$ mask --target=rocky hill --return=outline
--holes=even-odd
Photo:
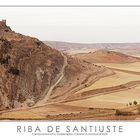
[[[140,52],[140,43],[72,43],[68,42],[52,41],[45,41],[43,42],[51,46],[52,47],[57,49],[68,53],[73,54],[74,51],[74,54],[79,53],[85,53],[89,52],[93,50],[106,49],[113,51],[114,51],[126,54],[128,55],[139,56]]]
[[[4,23],[0,23],[0,110],[10,109],[17,108],[24,108],[39,105],[50,102],[62,101],[66,99],[80,89],[86,87],[90,85],[100,78],[109,75],[113,74],[112,70],[101,66],[94,65],[84,61],[65,54],[55,49],[50,47],[39,40],[35,38],[17,33],[11,30],[11,28]]]
[[[47,91],[52,84],[56,81],[58,77],[57,76],[63,65],[63,64],[64,59],[60,52],[48,46],[37,39],[17,33],[13,31],[5,24],[0,24],[0,109],[6,109],[25,106],[30,106],[35,104],[40,98],[44,96],[43,94],[46,94],[42,91],[46,90]]]

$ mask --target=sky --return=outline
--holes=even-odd
[[[0,7],[0,19],[7,19],[7,25],[11,27],[15,31],[20,33],[38,38],[43,41],[64,41],[68,42],[87,43],[120,43],[120,42],[124,43],[128,42],[129,43],[133,43],[140,42],[140,7],[82,7],[27,7]]]

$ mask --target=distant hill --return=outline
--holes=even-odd
[[[75,51],[75,53],[79,53],[83,52],[79,50],[81,50],[90,49],[90,50],[85,51],[86,52],[90,52],[91,48],[92,49],[106,49],[119,52],[130,55],[139,55],[140,53],[140,43],[88,43],[90,44],[86,43],[72,43],[68,42],[52,41],[44,41],[44,43],[45,43],[52,47],[56,49],[61,50],[65,52],[70,52],[70,50],[73,50],[74,53],[74,50],[78,50],[80,51]]]
[[[89,53],[77,54],[76,56],[80,59],[82,59],[89,62],[100,63],[130,63],[140,61],[140,58],[135,57],[127,55],[122,53],[111,51],[104,49],[100,49],[102,50],[98,50],[94,52]]]
[[[103,47],[98,44],[88,44],[84,43],[86,44],[82,43],[74,43],[66,42],[52,41],[45,41],[43,42],[53,47],[53,48],[57,48],[55,49],[66,51],[71,49],[75,49],[88,48],[95,48],[100,47],[98,48],[102,47],[101,48]]]

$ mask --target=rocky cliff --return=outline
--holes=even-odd
[[[1,25],[0,28],[0,110],[13,108],[25,106],[31,106],[35,104],[38,100],[44,96],[44,91],[48,91],[47,90],[58,78],[59,73],[63,65],[64,59],[60,52],[56,50],[51,48],[37,39],[17,33],[11,30],[11,28],[5,25]]]

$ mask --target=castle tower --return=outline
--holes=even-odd
[[[6,19],[2,20],[3,25],[6,25],[6,20],[4,20]]]
[[[1,22],[0,20],[0,25],[3,26],[7,25],[6,24],[6,20],[2,20]]]

